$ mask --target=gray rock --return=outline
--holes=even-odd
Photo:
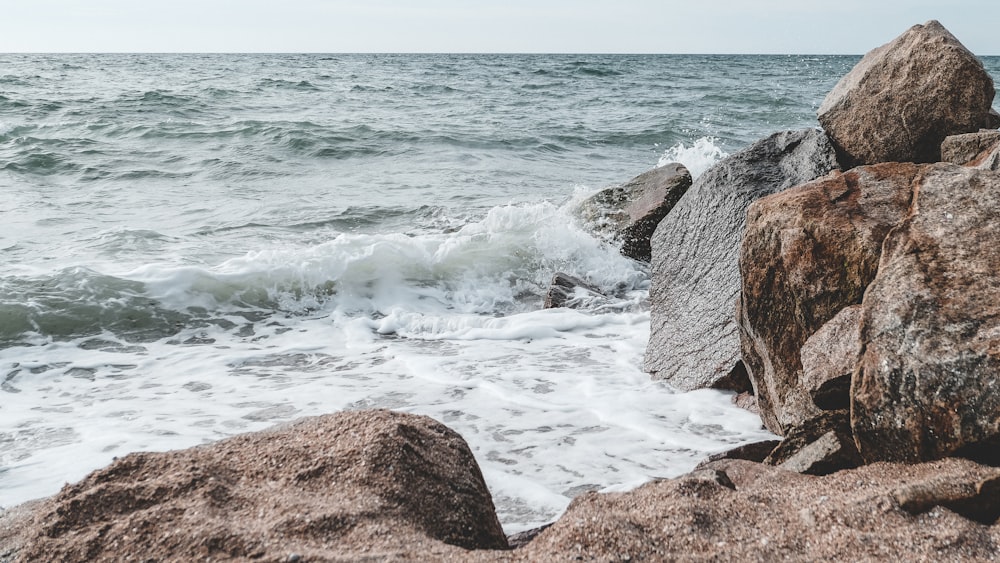
[[[783,434],[821,411],[811,394],[824,385],[824,377],[815,372],[816,381],[803,385],[802,350],[808,339],[847,306],[860,303],[865,290],[875,277],[883,239],[907,214],[912,195],[912,184],[921,169],[915,164],[893,163],[859,168],[829,176],[758,200],[748,210],[747,226],[739,257],[742,288],[737,316],[742,344],[742,357],[755,389],[763,423],[774,433]]]
[[[829,93],[819,108],[818,119],[840,151],[844,166],[890,162],[936,162],[940,160],[940,144],[949,135],[974,132],[990,126],[994,119],[990,114],[994,93],[994,84],[980,61],[937,21],[930,21],[923,25],[916,25],[891,42],[868,53]]]
[[[891,232],[884,242],[878,273],[864,296],[860,338],[863,352],[853,375],[851,393],[852,429],[860,451],[867,463],[880,460],[922,461],[956,454],[991,461],[1000,457],[1000,246],[997,242],[1000,211],[1000,174],[947,164],[927,165],[916,186],[908,218]]]
[[[577,308],[596,299],[604,299],[605,295],[596,287],[576,277],[558,271],[553,278],[546,296],[543,308],[547,309],[564,307],[569,308]]]
[[[723,160],[699,178],[657,228],[652,239],[651,334],[645,357],[645,369],[682,391],[708,387],[740,368],[740,342],[734,314],[740,290],[738,255],[746,220],[746,207],[759,198],[817,178],[837,168],[834,150],[824,133],[816,129],[776,133]]]
[[[941,161],[961,165],[973,165],[985,152],[997,149],[1000,144],[1000,130],[983,130],[979,132],[948,136],[943,140],[941,147]]]
[[[671,163],[644,173],[621,185],[603,190],[580,204],[579,212],[585,223],[593,229],[597,235],[620,244],[622,254],[633,259],[648,262],[651,257],[649,240],[658,224],[669,212],[692,184],[692,179],[688,170],[680,163]]]

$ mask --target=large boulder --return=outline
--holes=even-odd
[[[937,21],[930,21],[923,25],[916,25],[891,42],[868,53],[828,94],[818,110],[818,119],[837,147],[846,166],[887,162],[936,162],[940,160],[940,145],[946,136],[977,131],[994,123],[990,108],[994,97],[994,83],[980,61]]]
[[[739,260],[742,289],[737,315],[742,343],[742,357],[755,390],[762,420],[767,428],[781,435],[821,412],[814,399],[844,367],[824,368],[822,356],[809,355],[814,367],[806,380],[803,376],[802,350],[808,339],[847,306],[860,303],[867,287],[875,277],[882,244],[890,229],[906,218],[913,191],[913,184],[920,171],[919,165],[894,163],[860,168],[832,175],[761,199],[750,206]],[[833,337],[851,332],[850,327],[834,331]],[[841,403],[847,404],[846,385]],[[852,357],[847,372],[854,371]]]
[[[578,210],[587,225],[599,235],[621,245],[622,254],[633,259],[647,262],[651,260],[650,238],[661,220],[665,217],[692,184],[691,173],[680,163],[670,163],[646,172],[621,185],[602,190],[581,203]]]
[[[881,561],[994,561],[1000,545],[1000,526],[993,524],[1000,513],[1000,497],[996,485],[1000,470],[959,458],[918,465],[880,463],[823,476],[804,475],[744,460],[718,460],[677,479],[657,481],[625,493],[587,493],[573,500],[563,517],[514,554],[520,561],[578,560],[593,561]]]
[[[852,382],[851,397],[852,428],[861,453],[866,461],[885,460],[921,461],[956,454],[992,459],[1000,458],[1000,243],[1000,174],[948,164],[934,164],[923,171],[914,190],[914,198],[908,217],[887,236],[876,277],[864,297],[860,332],[862,351]]]
[[[134,557],[143,560],[211,560],[312,561],[403,558],[431,560],[475,548],[507,548],[506,539],[495,514],[491,497],[467,444],[454,432],[427,417],[384,411],[356,411],[307,419],[277,430],[238,436],[213,444],[176,452],[131,454],[63,490],[36,510],[32,534],[19,554],[24,561],[117,561]]]
[[[699,178],[657,228],[653,237],[652,283],[650,293],[651,333],[645,357],[645,369],[681,390],[711,387],[743,370],[740,358],[740,340],[734,314],[740,291],[739,249],[745,226],[748,206],[759,198],[817,178],[837,168],[835,152],[825,134],[818,130],[801,130],[774,134],[723,160]]]

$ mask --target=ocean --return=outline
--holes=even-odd
[[[129,452],[184,448],[306,416],[375,406],[428,415],[459,431],[474,451],[509,534],[555,519],[574,496],[589,490],[621,490],[688,471],[706,455],[769,437],[757,416],[731,405],[731,394],[708,390],[680,393],[640,370],[649,329],[649,269],[589,235],[574,210],[583,198],[666,162],[681,161],[697,176],[721,158],[772,132],[816,126],[815,112],[828,90],[859,60],[857,56],[503,55],[0,55],[0,507],[46,495]],[[557,270],[587,279],[613,297],[580,309],[541,309],[550,278]],[[994,79],[1000,78],[1000,56],[983,58]]]

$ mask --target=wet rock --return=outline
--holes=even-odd
[[[948,164],[934,164],[922,172],[915,186],[913,203],[908,217],[886,237],[877,275],[864,297],[861,325],[862,352],[851,384],[852,429],[864,460],[922,461],[960,453],[979,459],[996,458],[1000,439],[1000,316],[1000,246],[997,241],[1000,212],[1000,174]]]
[[[595,300],[600,300],[606,297],[597,287],[578,278],[564,273],[559,272],[554,275],[545,299],[544,305],[545,309],[565,307],[570,308],[578,308]]]
[[[292,553],[307,561],[334,559],[434,558],[474,548],[503,549],[508,544],[494,512],[492,500],[468,446],[456,433],[427,417],[384,411],[354,411],[303,420],[276,430],[243,435],[205,446],[175,452],[131,454],[65,488],[38,510],[31,535],[20,556],[29,561],[112,561],[126,554],[148,560],[250,560],[283,561]]]
[[[746,221],[746,207],[759,198],[817,178],[836,168],[835,154],[830,142],[820,130],[803,130],[775,134],[723,160],[699,178],[656,229],[652,241],[652,282],[650,294],[651,334],[645,357],[645,369],[681,390],[709,387],[741,367],[740,362],[740,341],[733,313],[741,290],[737,256]]]
[[[819,108],[818,119],[837,147],[845,167],[884,162],[936,162],[941,159],[940,145],[946,136],[978,131],[991,125],[994,118],[990,115],[994,92],[993,82],[980,61],[937,21],[931,21],[914,26],[889,43],[869,52],[829,93]]]
[[[651,258],[650,244],[649,240],[658,224],[670,211],[691,185],[692,179],[690,172],[680,163],[670,163],[644,173],[621,185],[603,190],[582,203],[580,207],[580,214],[598,233],[621,244],[622,254],[633,259],[648,262]]]
[[[849,421],[849,415],[846,410],[823,413],[793,428],[779,445],[769,454],[764,463],[777,466],[790,471],[815,475],[824,475],[861,465],[861,459],[852,438]]]
[[[907,215],[915,181],[921,169],[918,165],[893,163],[853,169],[846,173],[838,173],[761,199],[750,206],[739,260],[742,288],[737,316],[742,344],[742,356],[755,390],[762,420],[768,429],[781,435],[822,411],[813,398],[829,380],[838,378],[841,367],[827,366],[833,372],[823,372],[821,351],[837,355],[826,343],[808,350],[806,359],[813,362],[808,380],[804,379],[802,350],[808,339],[846,307],[859,303],[875,275],[884,237]],[[837,346],[846,346],[839,354],[850,355],[850,343],[838,341]],[[849,332],[849,327],[838,329],[832,338]],[[836,362],[846,362],[849,358],[830,358]]]
[[[983,157],[985,153],[991,152],[1000,145],[1000,130],[984,130],[979,132],[948,136],[943,141],[941,147],[941,161],[961,165],[973,165]]]

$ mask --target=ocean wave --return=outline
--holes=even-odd
[[[714,137],[702,137],[697,139],[689,146],[679,142],[666,150],[660,157],[656,166],[660,167],[670,163],[679,162],[687,168],[695,179],[728,155],[718,144],[718,139]]]

